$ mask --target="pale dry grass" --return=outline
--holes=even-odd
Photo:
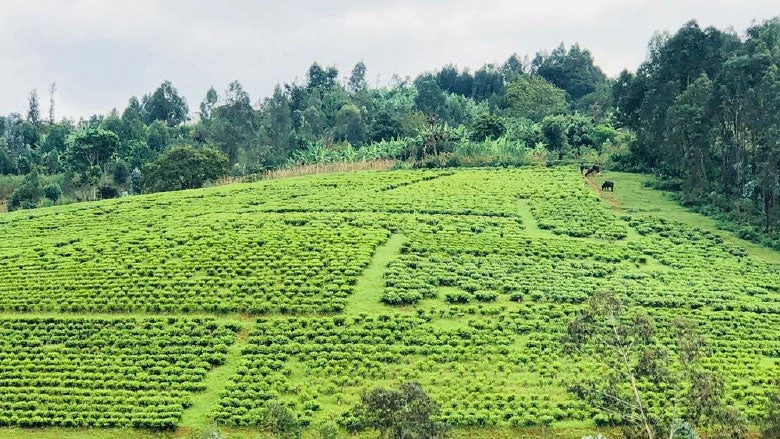
[[[262,180],[285,178],[319,174],[347,172],[371,170],[390,170],[398,161],[391,159],[384,159],[382,160],[377,160],[337,163],[317,164],[297,166],[265,171],[265,172],[248,176],[238,177],[226,177],[219,180],[214,184],[219,186],[243,182],[250,182]]]

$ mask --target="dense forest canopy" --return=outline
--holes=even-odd
[[[9,209],[92,199],[128,193],[196,187],[229,174],[237,177],[287,165],[387,158],[414,161],[420,166],[492,165],[522,164],[532,160],[598,161],[613,168],[653,172],[668,180],[666,186],[682,190],[683,201],[745,224],[742,234],[757,239],[777,229],[779,215],[780,135],[780,18],[757,23],[740,35],[730,30],[703,29],[693,20],[673,34],[657,33],[649,42],[647,59],[634,72],[626,70],[616,78],[607,78],[586,48],[576,44],[529,56],[512,54],[503,62],[486,64],[475,71],[450,64],[412,78],[395,77],[389,86],[372,87],[366,82],[368,67],[360,60],[348,73],[316,62],[309,67],[304,81],[278,84],[272,95],[255,101],[236,80],[221,91],[212,86],[198,103],[187,102],[169,80],[141,98],[131,97],[124,109],[76,121],[55,119],[56,87],[52,84],[46,104],[33,89],[24,112],[0,117],[0,174],[21,176],[13,188],[24,189],[13,195],[0,187],[0,197],[8,197]],[[204,163],[211,157],[217,164]]]
[[[763,215],[765,232],[776,230],[778,223],[778,200],[780,194],[780,77],[777,70],[780,65],[780,20],[775,18],[749,28],[743,38],[731,32],[710,28],[702,29],[692,20],[673,35],[659,34],[650,42],[648,59],[639,67],[636,73],[622,72],[614,85],[615,122],[636,132],[637,137],[626,160],[640,170],[651,169],[664,176],[680,179],[685,201],[691,204],[705,205],[732,212],[743,219],[758,214]]]

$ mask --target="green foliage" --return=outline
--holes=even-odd
[[[566,115],[548,116],[543,119],[541,123],[541,131],[545,139],[547,147],[552,151],[557,152],[560,159],[567,155],[574,157],[579,156],[580,150],[584,147],[594,146],[594,143],[591,137],[593,133],[594,129],[591,119],[580,115],[576,114],[574,115]]]
[[[142,192],[142,175],[140,170],[136,166],[130,174],[131,188],[133,192],[137,194]]]
[[[147,124],[157,121],[162,122],[172,127],[180,124],[188,120],[188,107],[184,98],[179,95],[178,92],[171,82],[166,80],[150,95],[145,95],[142,100],[143,108]]]
[[[649,57],[634,74],[623,72],[613,87],[618,120],[636,131],[638,140],[631,145],[632,168],[652,170],[660,176],[683,180],[682,201],[704,213],[723,218],[732,230],[743,230],[746,238],[771,244],[778,240],[778,223],[780,215],[777,156],[778,110],[780,106],[780,78],[776,73],[780,67],[779,18],[774,18],[753,25],[748,29],[744,41],[732,32],[711,28],[701,29],[695,21],[688,22],[673,35],[659,36],[652,41]]]
[[[116,198],[120,195],[118,189],[110,185],[102,185],[97,188],[97,192],[98,198],[103,200],[107,199]]]
[[[67,161],[72,168],[81,172],[85,172],[94,167],[102,167],[116,150],[119,144],[119,138],[115,133],[99,128],[88,127],[76,132],[68,138],[68,149],[66,153]]]
[[[201,431],[197,432],[193,432],[187,437],[190,439],[226,439],[226,436],[222,434],[216,425],[212,424],[207,427]]]
[[[145,188],[151,192],[190,189],[201,187],[204,183],[215,180],[226,175],[228,171],[228,161],[226,156],[220,152],[207,148],[197,148],[187,145],[181,145],[170,149],[165,152],[156,160],[145,167],[143,174]]]
[[[388,390],[381,388],[377,388],[363,394],[361,404],[355,408],[355,415],[361,428],[370,428],[378,430],[381,438],[396,439],[408,438],[417,439],[429,438],[433,439],[447,437],[447,425],[434,421],[440,410],[438,404],[431,400],[418,383],[411,382],[402,384],[398,390]]]
[[[44,193],[41,186],[37,169],[33,169],[24,179],[19,187],[14,190],[9,199],[7,207],[9,212],[20,209],[31,209],[36,207]]]
[[[333,421],[326,421],[317,426],[317,439],[337,439],[339,436],[339,428],[337,423]]]
[[[427,115],[438,115],[446,101],[446,96],[439,86],[434,76],[430,74],[426,75],[422,75],[415,80],[415,86],[417,93],[414,101],[417,109]]]
[[[540,122],[546,116],[567,113],[568,105],[565,92],[538,76],[522,76],[509,85],[506,90],[507,112],[511,117],[525,118]]]
[[[766,413],[762,418],[763,423],[762,438],[765,439],[772,439],[780,437],[780,379],[778,379],[775,388],[769,392],[768,396],[769,402]]]
[[[43,188],[43,195],[48,199],[54,203],[62,196],[62,189],[60,185],[56,183],[52,183],[47,185]]]
[[[501,118],[495,115],[488,113],[484,113],[476,117],[472,125],[470,138],[474,141],[484,141],[488,139],[496,139],[504,135],[506,128]]]
[[[593,145],[599,148],[603,146],[608,142],[613,142],[617,138],[619,133],[616,129],[609,125],[604,124],[600,124],[595,126],[591,131],[591,138]]]
[[[687,422],[678,419],[673,421],[670,430],[670,434],[669,436],[673,439],[699,439],[699,435],[691,425]]]
[[[564,90],[575,100],[594,92],[598,86],[606,81],[606,77],[599,67],[594,65],[591,53],[577,44],[572,45],[567,52],[562,42],[550,55],[538,53],[532,64],[532,69],[540,76],[557,87]]]
[[[8,175],[16,173],[16,164],[10,152],[7,148],[6,144],[0,138],[0,175]]]
[[[127,163],[122,160],[118,160],[112,164],[111,168],[111,172],[112,178],[115,184],[120,185],[125,185],[130,177],[130,171]]]
[[[266,406],[264,417],[264,427],[268,428],[276,437],[293,439],[301,437],[301,424],[292,412],[286,406],[272,402]]]
[[[3,350],[6,386],[0,388],[0,396],[9,403],[0,416],[0,425],[33,428],[52,426],[71,428],[140,428],[166,430],[174,428],[189,400],[189,393],[202,390],[201,382],[207,370],[224,362],[227,345],[232,344],[234,333],[210,319],[151,318],[147,319],[121,318],[39,318],[0,319],[0,333],[4,341]],[[37,365],[33,370],[24,365],[32,362]]]

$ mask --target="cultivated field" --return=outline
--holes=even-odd
[[[729,401],[753,420],[764,411],[766,391],[780,375],[780,255],[719,232],[708,219],[683,211],[661,193],[642,188],[639,175],[610,173],[616,192],[600,194],[571,167],[440,171],[376,171],[299,177],[18,212],[0,215],[0,437],[128,438],[182,436],[215,420],[230,427],[233,437],[254,437],[264,407],[272,401],[287,404],[310,426],[326,420],[349,424],[348,412],[364,389],[416,380],[441,404],[443,418],[461,435],[515,436],[521,431],[596,432],[599,413],[566,392],[574,375],[596,373],[591,359],[569,360],[561,354],[560,340],[575,312],[595,292],[612,290],[656,319],[663,340],[674,345],[667,323],[676,315],[687,315],[705,329],[715,353],[708,363],[726,376]],[[670,389],[654,389],[649,405],[663,404]],[[162,434],[148,430],[178,428]]]

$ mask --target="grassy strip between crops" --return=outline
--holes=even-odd
[[[206,377],[204,383],[206,390],[193,396],[193,405],[185,410],[179,425],[183,430],[201,428],[206,426],[211,422],[210,411],[216,405],[221,393],[229,379],[234,375],[239,365],[241,357],[241,350],[246,346],[247,328],[245,327],[237,336],[237,341],[229,349],[225,363],[210,371]]]
[[[345,311],[348,315],[356,315],[362,313],[370,314],[386,312],[391,309],[384,305],[379,301],[384,287],[384,275],[388,264],[397,256],[404,241],[404,237],[399,234],[394,234],[383,244],[378,247],[369,265],[357,280],[354,293],[350,296],[348,305]]]

